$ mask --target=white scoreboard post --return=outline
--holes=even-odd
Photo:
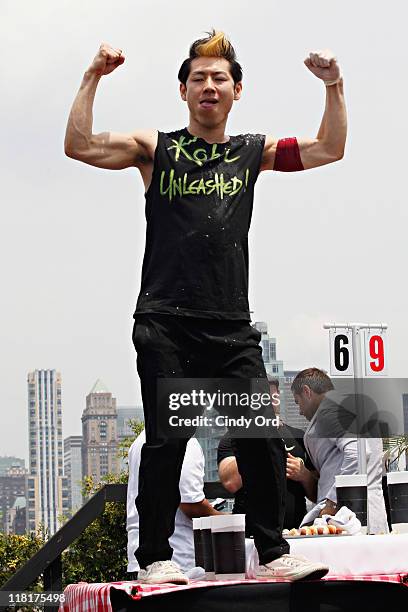
[[[342,376],[354,377],[355,383],[355,391],[357,399],[362,392],[362,378],[367,377],[387,376],[386,341],[386,331],[388,326],[384,324],[344,323],[330,323],[323,325],[324,329],[329,329],[330,355],[330,374],[337,377]],[[358,441],[359,449],[359,471],[363,474],[367,473],[366,445],[365,439],[360,437]]]
[[[371,377],[386,376],[387,371],[386,348],[386,324],[365,324],[355,323],[336,324],[324,324],[324,329],[329,329],[330,353],[330,375],[335,376],[345,376],[354,377],[357,408],[357,419],[362,412],[359,406],[359,398],[362,393],[362,377]],[[365,438],[358,436],[358,452],[359,472],[367,475],[367,454]],[[370,533],[369,524],[370,524],[369,509],[367,504],[367,533]]]

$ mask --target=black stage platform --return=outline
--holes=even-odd
[[[390,582],[352,581],[315,581],[290,583],[235,585],[195,589],[162,595],[151,595],[134,602],[124,591],[111,589],[111,602],[114,612],[402,612],[408,609],[408,585]]]

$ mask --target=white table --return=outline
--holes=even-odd
[[[290,545],[291,553],[302,555],[313,561],[322,562],[330,567],[329,575],[370,575],[408,573],[408,534],[391,535],[366,535],[321,537],[317,536],[306,536],[299,538],[287,539]],[[258,557],[253,540],[246,538],[247,577],[253,577],[258,563]]]

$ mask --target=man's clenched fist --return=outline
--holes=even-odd
[[[303,476],[304,470],[304,462],[301,458],[295,457],[289,452],[287,453],[286,472],[286,477],[292,480],[297,481],[301,481]]]
[[[94,59],[88,71],[102,76],[110,73],[120,65],[124,63],[125,59],[121,49],[115,49],[106,43],[102,43],[97,54]]]
[[[338,81],[340,78],[340,69],[334,54],[329,50],[319,51],[311,52],[304,62],[308,69],[316,76],[326,82],[332,83]]]

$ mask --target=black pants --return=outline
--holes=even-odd
[[[133,333],[133,341],[137,354],[137,368],[140,377],[146,430],[146,442],[142,448],[139,475],[139,492],[135,502],[139,515],[139,547],[135,554],[140,566],[144,568],[155,561],[171,559],[172,551],[168,541],[174,530],[175,514],[180,502],[179,481],[187,439],[162,439],[157,436],[157,378],[236,378],[243,379],[266,378],[259,333],[246,321],[202,319],[168,315],[136,315]],[[283,441],[278,437],[265,438],[235,438],[233,443],[237,456],[238,467],[248,496],[248,514],[253,525],[255,543],[261,563],[268,563],[290,550],[281,534],[282,530],[286,495],[285,454]]]

